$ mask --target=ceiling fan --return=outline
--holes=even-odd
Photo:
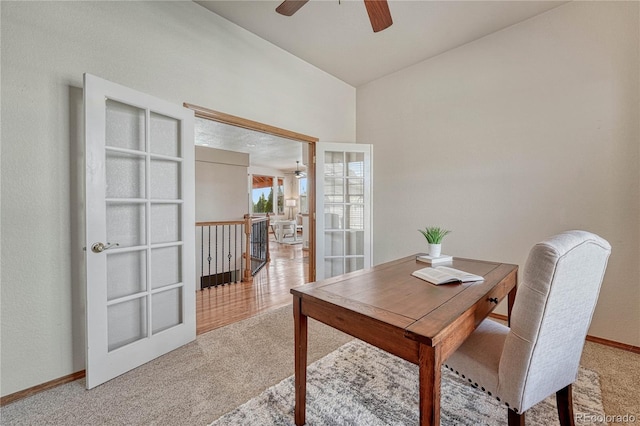
[[[299,161],[296,161],[296,169],[293,173],[295,177],[299,179],[305,177],[306,177],[306,173],[300,170],[299,169]]]
[[[393,24],[387,0],[364,0],[371,24],[374,32],[378,32],[387,28]],[[285,0],[276,8],[276,12],[286,16],[291,16],[309,1],[307,0]]]

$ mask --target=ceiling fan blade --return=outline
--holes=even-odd
[[[387,0],[364,0],[371,24],[374,32],[378,32],[387,28],[393,24],[393,22],[388,5]]]
[[[291,16],[299,10],[303,6],[309,1],[307,0],[285,0],[276,8],[276,12],[286,16]]]

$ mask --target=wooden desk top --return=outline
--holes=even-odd
[[[490,303],[489,298],[496,297],[499,301],[514,287],[518,266],[514,265],[468,259],[454,258],[451,267],[482,276],[486,279],[481,282],[457,284],[434,285],[411,275],[413,271],[430,266],[415,260],[416,254],[401,259],[376,266],[372,268],[293,288],[291,293],[305,301],[328,306],[339,315],[341,308],[393,327],[404,329],[405,337],[432,346],[438,344],[463,322],[469,322],[469,316],[477,317],[476,326],[496,305],[495,301]]]

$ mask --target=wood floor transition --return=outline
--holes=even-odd
[[[293,245],[281,244],[272,240],[270,246],[271,261],[254,278],[253,282],[244,282],[209,288],[196,292],[196,330],[198,335],[224,326],[291,303],[292,297],[289,291],[291,288],[308,282],[308,251],[302,250],[302,244]]]

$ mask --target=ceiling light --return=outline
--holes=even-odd
[[[299,161],[296,161],[296,170],[294,173],[295,178],[299,179],[303,177],[306,177],[306,174],[302,171],[299,170]]]

